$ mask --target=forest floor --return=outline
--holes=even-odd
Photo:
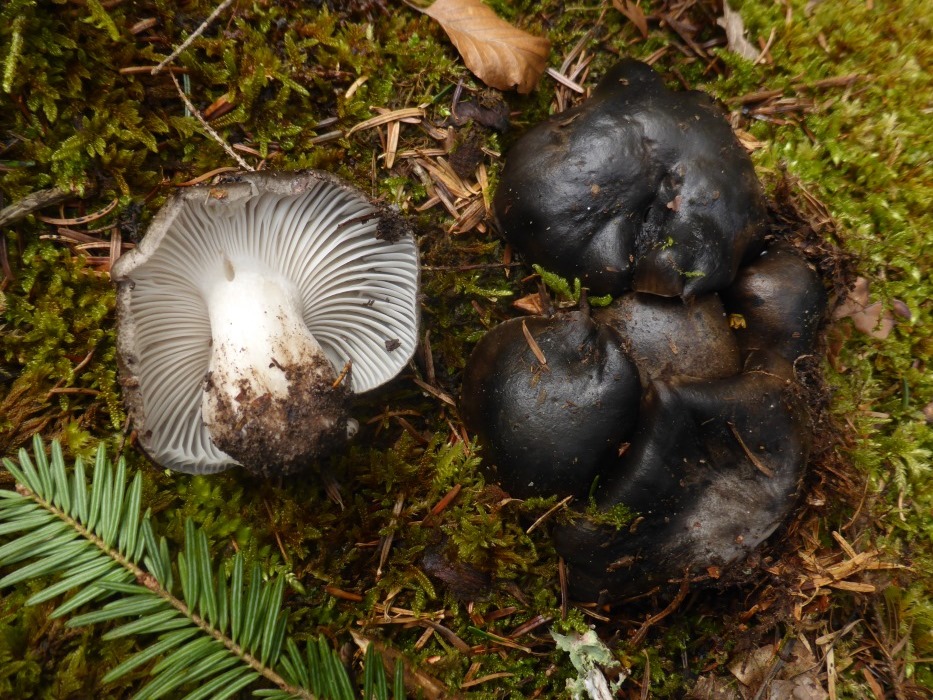
[[[101,440],[144,474],[143,498],[158,534],[180,546],[187,517],[205,529],[213,553],[240,552],[269,576],[286,575],[285,607],[298,637],[323,633],[356,665],[349,631],[364,631],[455,694],[514,698],[559,696],[577,672],[546,630],[579,634],[593,627],[619,664],[605,666],[620,698],[699,697],[916,698],[931,696],[933,654],[933,324],[933,17],[926,2],[745,0],[736,5],[757,60],[739,57],[721,25],[722,5],[710,0],[630,1],[495,0],[488,3],[505,21],[551,41],[548,65],[571,81],[544,76],[529,96],[491,90],[467,70],[439,24],[413,7],[393,0],[233,1],[164,72],[150,71],[215,10],[214,0],[9,0],[0,11],[0,210],[0,286],[0,456],[11,457],[35,435],[61,441],[66,456],[90,458]],[[671,601],[663,592],[611,610],[570,604],[561,596],[560,567],[546,525],[528,531],[527,524],[550,510],[553,500],[502,506],[501,492],[486,482],[454,404],[468,352],[491,325],[520,313],[512,303],[538,290],[538,280],[494,232],[488,205],[508,146],[531,125],[582,100],[614,62],[629,56],[650,62],[671,87],[704,89],[719,101],[752,157],[778,217],[789,217],[808,234],[833,282],[836,307],[850,293],[868,312],[826,323],[820,430],[804,494],[790,521],[734,576]],[[158,470],[132,447],[117,377],[111,262],[136,242],[172,190],[241,168],[330,170],[413,219],[422,259],[424,341],[415,362],[397,380],[355,405],[362,435],[326,465],[344,486],[343,507],[329,500],[319,479],[269,484],[236,470],[205,478]],[[103,642],[95,628],[70,628],[48,617],[54,603],[23,606],[42,581],[7,588],[0,599],[0,696],[20,698],[128,697],[146,679],[145,667],[103,686],[102,675],[138,648],[135,637]],[[509,131],[450,119],[453,95],[512,115]],[[43,208],[28,205],[34,193],[47,195]],[[0,487],[13,487],[12,476],[0,471]]]

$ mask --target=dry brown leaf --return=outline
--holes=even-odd
[[[647,38],[648,34],[648,28],[647,19],[641,6],[630,0],[613,0],[613,6],[631,22],[632,22],[641,34],[643,38]]]
[[[745,698],[766,698],[770,700],[783,700],[788,697],[803,700],[825,700],[828,696],[826,690],[820,685],[818,677],[818,664],[812,652],[805,646],[796,640],[790,640],[784,650],[778,650],[772,643],[751,651],[731,663],[729,669],[741,685],[740,691]]]
[[[545,38],[532,35],[509,24],[500,18],[480,0],[436,0],[432,5],[421,11],[436,20],[448,35],[469,69],[487,85],[502,90],[516,88],[520,93],[527,94],[534,89],[545,69],[551,43]]]
[[[728,49],[749,60],[756,61],[761,53],[745,37],[745,27],[741,16],[738,12],[731,9],[728,2],[723,2],[723,16],[717,19],[717,24],[723,28],[726,33]]]
[[[844,318],[851,318],[856,330],[882,340],[888,337],[894,326],[894,318],[891,312],[884,310],[881,302],[872,302],[870,297],[868,280],[863,277],[858,277],[852,290],[841,306],[833,314],[834,321]]]
[[[535,293],[524,296],[512,303],[512,306],[526,313],[534,315],[543,315],[545,312],[545,306],[542,302],[541,295],[535,291]]]

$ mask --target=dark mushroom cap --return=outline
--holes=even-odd
[[[778,364],[793,364],[798,358],[813,352],[820,324],[826,310],[827,296],[817,271],[789,246],[785,244],[770,247],[750,264],[741,269],[733,285],[722,293],[729,312],[742,315],[744,326],[736,331],[736,336],[744,354],[747,368],[749,357],[760,366],[775,369]],[[773,353],[783,359],[787,363],[767,359]]]
[[[531,260],[568,278],[579,277],[595,294],[618,294],[631,289],[667,296],[691,296],[728,287],[741,263],[759,251],[764,226],[765,204],[752,163],[713,101],[702,92],[670,92],[649,65],[625,59],[604,77],[589,100],[534,127],[510,148],[494,202],[495,215],[504,236]]]
[[[688,300],[637,293],[627,293],[613,302],[610,306],[593,310],[594,319],[618,330],[630,355],[643,376],[643,384],[649,379],[668,379],[674,377],[708,379],[732,376],[741,370],[741,360],[738,344],[729,324],[728,317],[717,294],[707,294]]]
[[[536,316],[505,321],[485,335],[473,351],[464,378],[461,407],[464,423],[478,438],[484,450],[484,462],[497,466],[497,475],[502,486],[516,497],[550,495],[586,497],[599,468],[615,457],[634,426],[641,391],[635,367],[624,352],[620,336],[605,326],[598,325],[583,312],[575,311],[551,317]]]
[[[809,439],[804,412],[785,381],[767,373],[747,372],[730,378],[707,381],[658,382],[646,393],[632,446],[612,473],[603,473],[595,498],[601,508],[623,503],[638,516],[632,527],[619,529],[589,523],[585,518],[555,529],[556,548],[570,566],[572,595],[581,600],[616,599],[683,577],[687,568],[695,576],[711,565],[723,566],[748,554],[776,529],[793,505],[807,459]]]

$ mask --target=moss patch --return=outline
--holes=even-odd
[[[554,503],[513,503],[484,479],[474,445],[465,442],[456,410],[410,381],[413,374],[456,397],[466,356],[486,328],[515,313],[509,304],[538,286],[485,225],[458,232],[443,205],[430,206],[432,178],[404,158],[385,168],[386,128],[340,135],[377,112],[424,105],[428,122],[441,130],[460,80],[467,95],[481,90],[436,24],[402,4],[236,1],[173,65],[180,85],[225,141],[255,168],[328,168],[415,218],[423,258],[424,330],[430,335],[414,371],[356,404],[363,431],[354,446],[325,465],[344,486],[344,509],[331,502],[319,482],[272,484],[236,471],[208,479],[164,473],[125,447],[130,460],[147,471],[146,498],[164,535],[181,543],[186,516],[206,526],[215,550],[239,550],[271,572],[289,573],[288,605],[297,628],[345,642],[349,629],[360,629],[394,646],[452,687],[497,672],[513,673],[470,691],[498,697],[556,697],[574,672],[541,625],[503,645],[525,623],[562,616],[558,564],[545,527],[525,530]],[[929,667],[917,660],[933,657],[933,485],[930,475],[933,435],[923,409],[933,404],[930,259],[933,222],[933,126],[929,113],[933,43],[930,14],[921,0],[888,3],[735,2],[753,39],[772,40],[767,58],[756,66],[725,51],[714,4],[694,3],[678,15],[659,2],[642,3],[650,23],[646,40],[610,3],[491,2],[503,18],[552,38],[552,67],[579,45],[592,59],[578,80],[590,87],[620,55],[652,59],[671,85],[702,86],[723,101],[736,125],[761,144],[752,157],[773,195],[789,180],[798,200],[826,203],[808,210],[823,232],[838,239],[885,308],[901,314],[884,341],[856,333],[845,319],[830,332],[825,372],[832,388],[831,415],[845,441],[820,446],[818,471],[799,516],[720,593],[698,591],[633,645],[625,642],[668,601],[648,599],[614,611],[570,607],[563,631],[597,625],[631,679],[622,688],[636,698],[643,678],[657,697],[681,697],[701,674],[731,679],[725,665],[748,649],[804,629],[811,637],[847,630],[834,645],[839,695],[869,696],[871,681],[906,697],[914,685],[933,686]],[[43,236],[75,228],[107,245],[117,235],[131,242],[174,186],[234,162],[186,111],[169,74],[148,72],[213,10],[214,2],[53,3],[13,0],[0,11],[0,193],[4,205],[49,186],[76,192],[64,207],[41,214],[71,222],[117,200],[115,211],[88,224],[45,223],[33,215],[1,231],[14,275],[0,289],[0,453],[9,454],[33,433],[64,438],[67,453],[86,454],[99,438],[120,446],[124,417],[115,380],[112,294],[101,260],[87,260]],[[40,611],[20,607],[30,590],[5,591],[0,619],[0,695],[27,698],[125,694],[126,688],[98,688],[100,672],[128,654],[131,641],[114,644],[47,624]],[[882,559],[911,565],[913,574],[870,570],[852,581],[876,586],[875,594],[829,587],[801,599],[799,576],[846,558],[834,531],[861,553],[879,549]],[[575,97],[546,78],[529,97],[506,96],[513,128],[504,135],[474,124],[468,138],[493,153],[504,151],[517,133]],[[450,639],[417,625],[385,624],[386,608],[444,614],[443,624],[474,651],[466,656]],[[398,150],[436,148],[444,137],[403,122]],[[499,161],[482,155],[487,194],[494,190]],[[465,143],[469,127],[458,127],[450,138]],[[836,487],[856,493],[841,504]]]

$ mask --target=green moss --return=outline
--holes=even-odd
[[[682,79],[713,92],[764,147],[752,154],[768,189],[774,190],[784,171],[827,205],[846,247],[886,308],[903,301],[912,312],[885,341],[846,333],[825,374],[833,387],[833,416],[851,432],[844,456],[868,482],[857,524],[859,548],[879,547],[917,572],[871,600],[834,596],[829,610],[808,623],[828,626],[853,614],[886,621],[891,640],[907,639],[899,652],[907,677],[931,686],[930,671],[916,660],[933,656],[933,537],[932,435],[921,409],[933,402],[931,301],[933,142],[930,14],[921,0],[905,0],[894,13],[887,3],[792,3],[792,23],[786,25],[787,5],[753,0],[736,2],[752,38],[774,36],[769,61],[757,65],[714,47],[717,71],[671,47],[683,40],[654,21],[646,41],[624,17],[607,5],[491,1],[503,18],[552,38],[551,66],[557,66],[581,39],[591,61],[589,86],[621,55],[648,56],[667,48],[655,64],[673,87]],[[557,696],[572,672],[546,641],[523,637],[539,656],[502,650],[477,632],[464,603],[424,567],[424,552],[440,548],[452,563],[474,568],[491,582],[473,614],[515,607],[517,612],[488,624],[482,632],[503,635],[538,614],[560,618],[557,561],[545,524],[528,534],[527,527],[555,502],[506,503],[484,479],[476,446],[460,442],[458,413],[402,379],[356,406],[363,430],[355,446],[326,465],[344,485],[344,509],[328,500],[319,479],[273,486],[236,472],[209,478],[170,474],[148,466],[147,500],[161,534],[180,543],[186,516],[205,526],[215,551],[239,550],[269,571],[291,572],[287,606],[309,635],[321,631],[336,639],[359,627],[407,652],[454,688],[475,660],[483,673],[514,673],[474,692],[510,697]],[[242,154],[254,167],[329,168],[415,217],[423,260],[424,330],[430,333],[436,385],[455,397],[468,351],[488,327],[513,314],[511,301],[536,289],[527,269],[502,270],[503,244],[487,233],[446,234],[452,223],[440,208],[415,213],[428,196],[422,181],[400,165],[386,171],[378,129],[321,144],[313,138],[374,116],[374,107],[393,109],[424,104],[436,124],[448,115],[452,86],[482,87],[463,67],[444,32],[427,17],[398,4],[384,15],[375,3],[258,2],[236,3],[175,61],[183,87],[201,112],[224,97],[233,109],[210,122],[225,140],[259,152]],[[216,2],[53,3],[13,0],[0,9],[0,163],[4,204],[51,185],[77,190],[85,208],[66,207],[65,216],[79,216],[118,199],[117,211],[92,225],[133,235],[129,214],[140,206],[144,223],[165,199],[162,181],[180,183],[231,161],[178,99],[171,77],[124,69],[156,64],[215,8]],[[15,276],[0,296],[0,452],[7,454],[34,432],[63,437],[70,453],[87,454],[95,439],[117,440],[124,421],[115,374],[112,291],[106,279],[57,246],[37,239],[54,228],[30,218],[3,231]],[[124,696],[123,687],[98,690],[98,671],[125,657],[130,642],[105,646],[82,631],[69,637],[45,625],[41,610],[21,609],[27,591],[15,590],[0,600],[0,695],[13,697],[107,694]],[[691,676],[729,657],[725,614],[739,616],[751,586],[719,597],[699,595],[687,610],[664,619],[642,649],[619,649],[620,658],[638,679],[649,656],[652,694],[677,697]],[[415,650],[423,629],[369,624],[385,601],[406,609],[445,610],[444,623],[469,644],[490,643],[490,651],[468,659],[437,635]],[[514,126],[505,136],[478,131],[488,149],[502,153],[525,128],[554,110],[553,82],[546,76],[535,94],[507,97]],[[733,100],[764,88],[798,100],[791,113],[768,114]],[[824,509],[820,537],[848,523],[857,505]],[[857,662],[842,672],[839,692],[857,696],[864,681]],[[435,144],[414,125],[403,124],[404,148]],[[594,620],[572,606],[560,629],[581,631]],[[427,518],[432,508],[458,484],[461,492],[439,515]],[[701,40],[722,36],[713,23],[697,15]],[[325,585],[361,594],[360,604],[334,598]],[[157,17],[156,27],[133,35],[129,28],[146,17]],[[380,546],[391,533],[392,545],[378,581]],[[819,87],[818,80],[852,75],[851,84]],[[613,525],[628,526],[632,513],[608,513]],[[501,163],[486,161],[493,190]],[[777,630],[783,614],[760,622]],[[660,3],[642,3],[647,12],[664,10]],[[131,463],[146,463],[129,448]],[[564,280],[569,301],[577,290]]]

